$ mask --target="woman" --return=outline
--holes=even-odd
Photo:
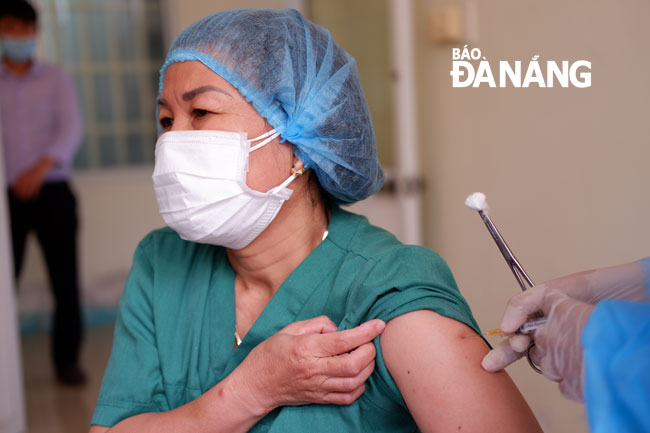
[[[345,431],[501,431],[540,431],[532,413],[505,373],[491,374],[482,371],[480,361],[488,349],[444,261],[429,250],[400,244],[391,234],[370,225],[365,218],[341,210],[337,204],[358,201],[377,191],[383,182],[370,119],[353,59],[333,42],[328,32],[304,19],[297,11],[243,10],[218,13],[189,26],[175,39],[161,72],[158,119],[162,133],[156,146],[155,192],[168,228],[152,232],[139,244],[121,302],[112,351],[90,432]]]

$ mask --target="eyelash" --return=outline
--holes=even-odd
[[[164,117],[159,120],[160,125],[164,129],[171,127],[173,124],[173,120],[169,117]],[[206,116],[211,113],[207,110],[203,109],[193,109],[192,111],[193,115],[197,118],[201,118]]]

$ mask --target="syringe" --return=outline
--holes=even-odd
[[[546,322],[546,317],[542,317],[531,320],[525,323],[518,329],[514,333],[507,333],[503,331],[499,328],[494,329],[486,332],[485,335],[490,336],[506,336],[522,334],[532,334],[540,326]]]

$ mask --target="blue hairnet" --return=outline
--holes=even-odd
[[[172,63],[193,60],[200,61],[234,86],[281,135],[282,139],[293,143],[296,156],[302,160],[306,167],[314,170],[321,186],[339,203],[351,203],[365,198],[379,190],[383,183],[383,173],[377,157],[375,137],[369,112],[354,59],[335,43],[327,30],[308,21],[297,10],[267,10],[245,9],[225,11],[203,18],[183,30],[173,42],[161,71],[159,97],[162,92],[165,70]]]

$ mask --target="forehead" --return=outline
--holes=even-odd
[[[203,86],[214,86],[222,89],[235,97],[242,97],[238,90],[229,83],[226,80],[199,61],[186,61],[184,62],[177,62],[168,66],[164,73],[163,87],[161,97],[175,93],[184,93]]]

